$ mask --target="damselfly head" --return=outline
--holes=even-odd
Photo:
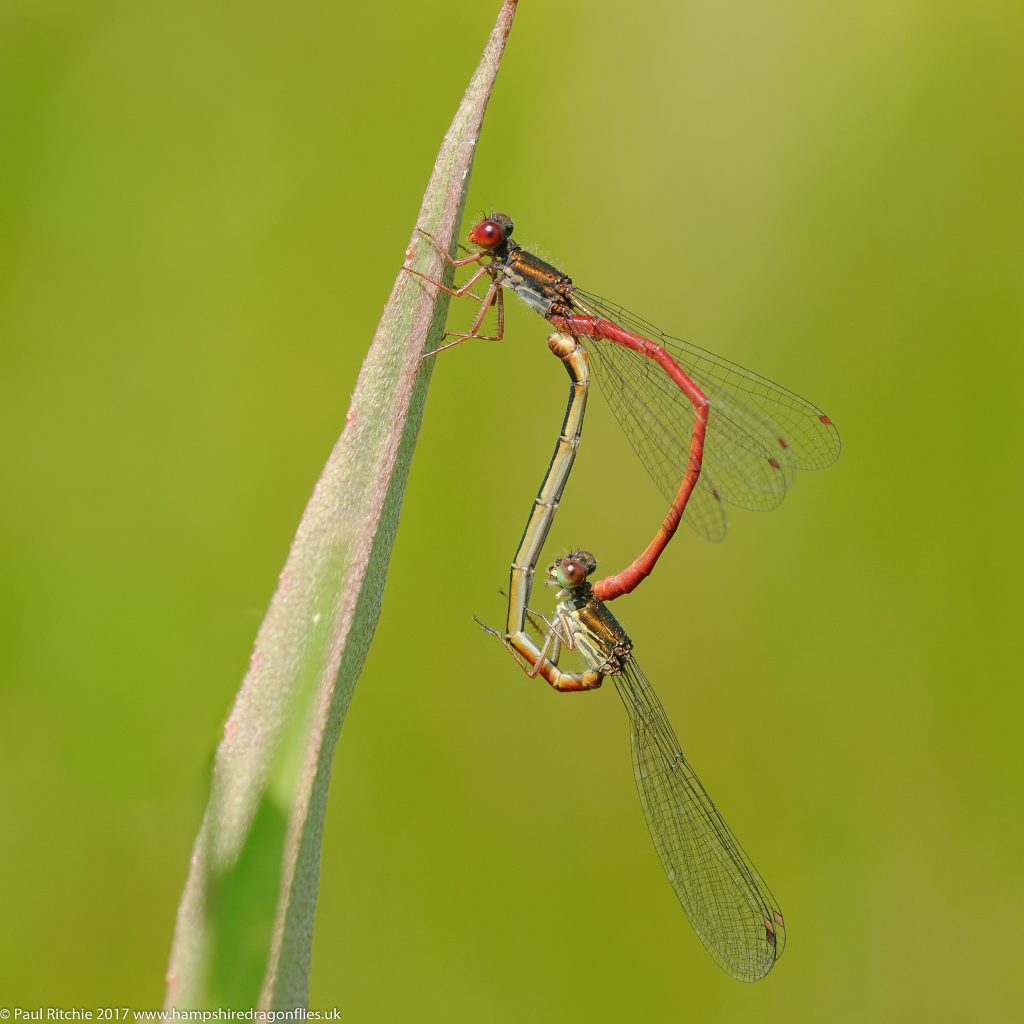
[[[483,250],[494,250],[508,240],[513,231],[513,221],[507,215],[493,212],[480,221],[472,228],[467,237],[469,242]]]
[[[596,570],[597,564],[595,557],[589,552],[584,550],[577,550],[556,561],[549,567],[548,574],[550,581],[566,589],[576,589],[585,583],[590,574]]]

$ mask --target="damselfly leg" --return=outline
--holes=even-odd
[[[454,288],[433,279],[407,265],[402,265],[404,270],[454,297],[468,296],[480,302],[480,308],[468,332],[464,333],[446,332],[445,336],[456,339],[421,355],[421,362],[468,340],[501,341],[504,335],[504,316],[503,293],[499,282],[489,264],[483,263],[484,255],[478,251],[464,258],[455,258],[428,232],[417,229],[419,234],[429,240],[439,254],[452,266],[457,269],[474,263],[482,264],[463,286]],[[496,309],[497,327],[494,335],[486,335],[479,333],[491,305]],[[489,288],[482,298],[470,290],[478,280],[490,274]]]

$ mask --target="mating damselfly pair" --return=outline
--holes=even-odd
[[[564,363],[570,378],[569,398],[558,441],[511,566],[505,631],[483,627],[499,639],[530,677],[542,676],[555,691],[593,691],[611,676],[630,717],[634,778],[652,838],[670,883],[697,935],[720,966],[735,978],[752,982],[766,975],[786,944],[784,919],[771,892],[731,832],[683,754],[655,692],[633,658],[631,640],[605,604],[635,589],[651,573],[682,520],[710,541],[724,538],[727,525],[725,504],[759,511],[777,507],[791,486],[797,469],[822,469],[836,461],[840,448],[838,433],[827,415],[797,395],[731,362],[668,335],[620,307],[576,287],[568,276],[514,243],[512,219],[496,212],[481,219],[469,232],[470,254],[457,260],[430,235],[420,232],[454,268],[476,265],[475,272],[460,287],[450,287],[406,266],[407,270],[453,296],[470,295],[481,304],[469,330],[424,356],[428,357],[472,339],[500,340],[504,332],[503,289],[511,289],[552,326],[547,346]],[[597,560],[586,550],[573,551],[550,566],[545,581],[559,590],[551,620],[529,608],[534,574],[580,443],[590,382],[590,352],[609,403],[637,454],[670,504],[664,520],[640,555],[621,572],[591,583]],[[577,651],[587,667],[579,673],[558,667],[563,648]],[[481,333],[490,309],[497,319],[494,334]],[[470,289],[485,278],[489,286],[482,297]]]

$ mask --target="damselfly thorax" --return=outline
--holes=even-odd
[[[603,676],[619,674],[631,656],[632,642],[622,626],[605,604],[597,599],[590,582],[571,589],[563,589],[557,594],[556,618],[563,624],[572,639],[568,646],[576,649],[588,666]],[[575,552],[572,557],[579,558],[581,552]]]

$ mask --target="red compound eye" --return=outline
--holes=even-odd
[[[471,231],[468,237],[470,242],[485,248],[492,248],[504,242],[504,232],[501,226],[493,220],[485,219],[477,224]]]

